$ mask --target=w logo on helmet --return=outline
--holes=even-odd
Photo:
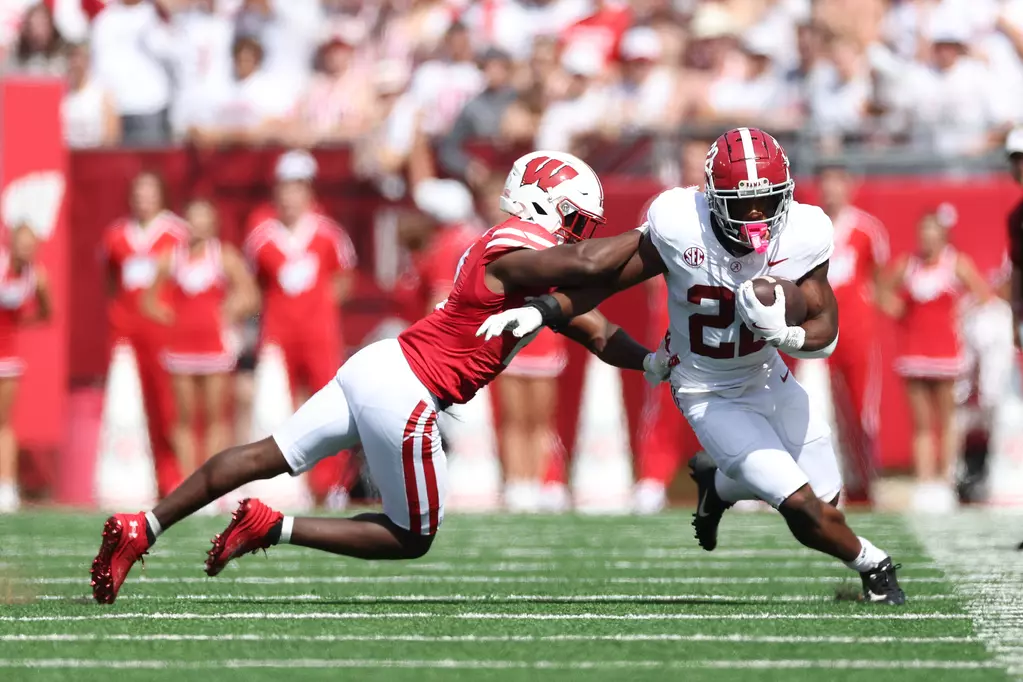
[[[562,161],[544,156],[540,156],[529,161],[523,172],[521,186],[536,184],[541,189],[546,191],[580,175],[574,168]]]

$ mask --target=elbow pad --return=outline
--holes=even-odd
[[[805,350],[786,350],[785,352],[793,358],[802,359],[821,359],[829,357],[833,352],[837,346],[839,335],[836,333],[835,339],[825,347],[815,351]]]

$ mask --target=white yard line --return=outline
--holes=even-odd
[[[225,584],[248,585],[314,585],[345,584],[574,584],[595,583],[649,585],[748,585],[781,584],[835,584],[846,580],[855,582],[859,577],[848,570],[839,575],[829,576],[700,577],[680,576],[654,577],[610,577],[526,576],[516,577],[506,576],[414,575],[384,576],[220,576],[213,580],[205,576],[149,577],[143,574],[128,580],[126,584]],[[58,585],[85,584],[88,578],[78,575],[40,578],[11,578],[6,581],[15,584]],[[947,581],[939,577],[908,577],[905,582],[909,584],[941,584]]]
[[[567,560],[571,559],[614,560],[672,559],[686,561],[725,561],[731,559],[775,559],[812,562],[821,560],[820,555],[795,545],[791,548],[735,549],[720,548],[711,553],[688,546],[688,540],[676,547],[660,547],[638,546],[633,549],[618,546],[586,548],[535,546],[535,537],[516,546],[497,547],[485,550],[476,544],[459,545],[454,539],[443,549],[435,550],[430,559],[447,560],[460,567],[468,559],[489,558]],[[84,547],[74,547],[50,545],[17,547],[8,546],[0,547],[0,560],[6,561],[15,558],[30,558],[44,561],[54,557],[74,557],[91,560],[95,556],[99,542]],[[201,549],[208,549],[208,544],[198,539],[196,543],[157,544],[154,548],[154,561],[177,554],[192,554]],[[743,533],[729,539],[737,545],[743,544]],[[756,545],[757,539],[747,538],[749,544]]]
[[[637,603],[652,602],[657,603],[718,602],[723,604],[774,603],[832,603],[835,598],[824,595],[790,595],[642,594],[560,595],[483,594],[479,595],[450,594],[370,595],[277,594],[271,595],[214,594],[147,595],[122,595],[118,600],[153,601],[238,602],[242,603],[337,602],[367,604],[531,602],[552,603],[590,603],[595,604],[633,602]],[[90,598],[83,595],[38,595],[26,597],[26,602],[34,599],[42,601],[64,601]],[[961,599],[956,595],[935,594],[918,596],[914,600],[926,602],[941,602]]]
[[[968,644],[978,642],[977,638],[949,636],[940,637],[842,636],[783,636],[731,634],[727,635],[631,634],[597,635],[308,635],[242,634],[41,634],[37,635],[0,635],[0,642],[18,643],[151,642],[292,642],[315,643],[370,642],[434,643],[548,643],[571,642],[643,642],[690,643],[781,644],[877,645],[884,644]]]
[[[713,571],[750,571],[749,558],[742,557],[731,559],[643,560],[588,561],[570,558],[528,562],[512,561],[479,563],[469,560],[454,562],[423,561],[414,563],[415,572],[455,572],[462,574],[544,573],[568,569],[573,571],[594,570],[630,572],[694,570]],[[244,569],[248,571],[299,572],[306,575],[314,571],[337,572],[339,561],[332,557],[322,558],[316,555],[305,555],[301,561],[281,561],[279,554],[269,561],[247,561]],[[809,558],[805,560],[757,560],[756,567],[766,573],[782,570],[825,572],[849,574],[838,561]],[[39,556],[17,562],[12,560],[0,561],[0,570],[25,568],[55,570],[79,570],[90,565],[92,559],[91,555],[76,561],[50,561],[47,557]],[[186,561],[158,555],[150,560],[157,570],[176,570],[202,568],[202,559]],[[940,570],[936,563],[913,563],[914,572]],[[358,573],[361,567],[369,564],[345,565],[346,572]],[[379,575],[379,571],[373,571],[372,575]]]
[[[167,669],[202,670],[222,668],[237,669],[252,669],[273,668],[338,669],[373,668],[502,670],[511,669],[552,670],[717,669],[771,670],[784,669],[903,670],[977,670],[995,667],[991,662],[944,660],[817,660],[791,659],[767,660],[649,660],[537,661],[453,659],[402,660],[398,659],[289,659],[186,661],[159,659],[126,660],[56,659],[0,659],[0,668],[79,669]]]
[[[386,613],[332,612],[257,612],[211,613],[176,613],[158,612],[106,613],[72,616],[0,616],[0,622],[74,622],[120,620],[179,620],[183,621],[254,620],[405,620],[415,618],[438,620],[471,620],[566,621],[585,620],[608,621],[760,621],[781,620],[838,621],[945,620],[970,621],[970,616],[966,614],[894,612],[890,609],[882,608],[870,612],[850,613],[791,613],[759,612],[720,614],[669,613],[631,614],[571,613],[511,613],[475,612],[444,614],[428,612],[392,612]]]
[[[935,561],[944,567],[949,583],[961,596],[966,610],[972,618],[978,638],[982,639],[995,660],[1017,679],[1023,680],[1023,553],[1014,551],[1014,545],[1023,539],[1022,517],[988,512],[972,512],[950,517],[920,516],[909,519],[919,541]]]

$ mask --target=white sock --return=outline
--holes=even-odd
[[[277,544],[289,544],[290,542],[295,518],[292,516],[284,516],[283,519],[280,537]]]
[[[759,498],[746,486],[730,478],[718,469],[715,474],[715,488],[721,500],[727,503],[732,503],[743,500],[758,500]]]
[[[144,513],[149,527],[155,538],[159,537],[163,530],[160,523],[152,511]]]
[[[880,563],[886,559],[888,555],[882,550],[873,545],[869,540],[859,537],[861,545],[861,549],[859,554],[855,560],[844,563],[847,567],[857,572],[862,573],[867,572],[877,567]]]

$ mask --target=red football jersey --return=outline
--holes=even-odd
[[[535,334],[518,340],[511,333],[486,341],[476,335],[477,330],[489,316],[510,309],[522,306],[528,298],[550,293],[554,288],[546,287],[497,295],[485,285],[486,266],[508,252],[521,249],[540,250],[556,246],[555,239],[546,229],[513,217],[486,232],[461,256],[450,296],[433,312],[401,333],[398,340],[413,372],[434,395],[443,401],[459,404],[467,403],[478,390],[496,378],[520,349],[530,341]]]
[[[103,252],[108,271],[116,285],[116,293],[109,307],[110,326],[115,334],[131,334],[151,324],[140,312],[140,299],[143,291],[151,286],[155,280],[160,256],[186,242],[188,238],[187,227],[183,220],[172,213],[165,211],[152,220],[144,229],[134,220],[126,219],[116,222],[107,229],[103,242]],[[162,294],[166,301],[166,290]]]
[[[263,329],[265,335],[271,338],[292,333],[298,328],[306,332],[337,334],[338,308],[335,302],[333,288],[334,274],[355,267],[356,259],[354,248],[346,232],[331,219],[316,213],[308,213],[290,230],[275,218],[268,218],[254,228],[245,243],[245,253],[252,264],[264,296]]]
[[[830,260],[828,277],[841,308],[855,307],[860,315],[870,304],[876,268],[886,266],[890,256],[890,249],[887,234],[882,224],[874,217],[857,208],[847,207],[834,219],[834,232],[835,250]]]

